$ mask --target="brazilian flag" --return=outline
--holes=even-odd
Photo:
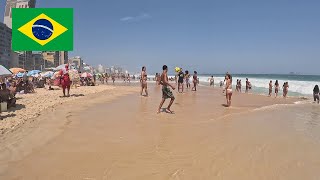
[[[73,8],[12,8],[12,49],[15,51],[73,51]]]

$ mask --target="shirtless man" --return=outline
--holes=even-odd
[[[141,91],[140,93],[141,97],[144,89],[145,91],[146,96],[148,96],[147,85],[147,77],[146,68],[144,65],[142,68],[140,80],[141,86]]]
[[[269,85],[269,97],[271,97],[273,85],[272,84],[272,80],[270,80]]]
[[[178,91],[179,93],[183,93],[184,87],[184,80],[185,76],[183,72],[183,70],[184,69],[180,68],[180,72],[178,74]]]
[[[174,95],[173,94],[168,86],[170,86],[174,91],[175,89],[175,87],[168,82],[168,75],[167,77],[168,67],[165,65],[163,65],[163,73],[161,75],[160,79],[160,83],[162,86],[162,100],[159,106],[157,113],[160,113],[160,111],[166,99],[170,98],[171,100],[167,108],[166,107],[166,112],[169,113],[173,113],[170,108],[173,103],[175,99]]]

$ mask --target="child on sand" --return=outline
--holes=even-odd
[[[269,97],[271,97],[273,85],[272,87],[272,80],[270,80],[269,85]]]
[[[174,112],[170,109],[175,99],[175,98],[173,94],[168,86],[170,86],[174,91],[175,89],[175,87],[168,82],[168,75],[167,77],[168,67],[165,65],[163,65],[163,73],[161,75],[160,79],[160,83],[162,86],[162,100],[159,106],[157,113],[160,113],[160,111],[166,99],[170,98],[171,99],[169,104],[165,111],[168,113],[172,113]]]

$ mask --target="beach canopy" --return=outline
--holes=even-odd
[[[28,76],[34,76],[40,73],[42,71],[38,70],[31,70],[33,71],[29,71],[27,75]]]
[[[8,75],[12,75],[12,72],[6,68],[4,66],[0,65],[0,74],[1,76]]]
[[[86,72],[82,74],[81,77],[86,78],[91,78],[93,76],[91,75],[93,74],[89,73]]]
[[[10,71],[14,74],[18,74],[19,72],[23,72],[22,73],[26,71],[27,70],[25,70],[21,68],[11,68]]]

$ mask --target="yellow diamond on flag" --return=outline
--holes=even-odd
[[[46,15],[42,13],[38,16],[27,23],[18,29],[19,31],[33,40],[43,46],[59,36],[68,30],[68,29]]]

